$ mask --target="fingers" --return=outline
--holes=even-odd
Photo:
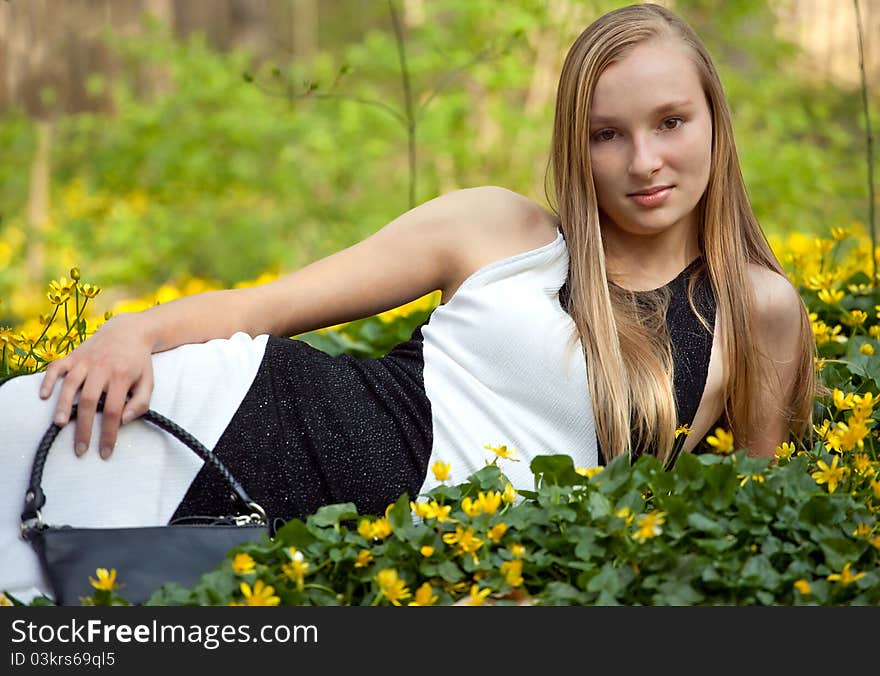
[[[153,376],[151,363],[146,369],[137,383],[131,392],[131,395],[123,410],[122,423],[125,424],[144,414],[148,411],[153,387]]]
[[[77,456],[82,456],[88,448],[98,401],[104,389],[104,383],[93,378],[85,383],[79,398],[74,445],[74,449]],[[65,379],[61,396],[65,396],[69,385],[68,380],[76,372],[75,368]]]
[[[60,386],[59,396],[55,406],[54,421],[56,425],[65,425],[69,419],[74,398],[77,392],[81,387],[86,374],[85,369],[74,367],[66,373]]]
[[[128,385],[123,381],[116,380],[110,383],[103,411],[100,445],[100,454],[103,459],[109,458],[115,446],[119,427],[121,423],[122,413],[126,403],[126,397],[128,390]]]
[[[56,381],[68,371],[69,367],[69,362],[63,358],[52,362],[48,365],[41,384],[39,392],[39,396],[43,399],[47,399],[52,395]]]

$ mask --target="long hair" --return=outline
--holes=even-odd
[[[744,444],[750,437],[761,385],[776,374],[758,348],[751,331],[755,303],[748,268],[751,263],[785,275],[752,210],[737,156],[730,114],[723,87],[707,49],[693,30],[672,12],[656,4],[638,4],[617,9],[600,17],[580,34],[566,55],[559,80],[549,162],[555,190],[547,197],[559,220],[570,255],[567,308],[578,331],[572,338],[573,349],[579,340],[584,351],[598,439],[608,461],[617,455],[653,452],[664,462],[672,451],[677,421],[674,391],[674,368],[665,317],[669,299],[668,288],[655,295],[652,307],[638,306],[631,293],[608,282],[596,192],[591,169],[589,135],[591,104],[598,78],[611,63],[625,57],[636,45],[658,37],[680,40],[697,69],[710,110],[713,128],[710,171],[707,187],[697,206],[699,242],[717,305],[725,367],[724,424],[732,430],[735,443]],[[794,390],[789,401],[778,402],[790,432],[800,439],[810,428],[817,385],[814,361],[816,349],[806,308],[802,304],[800,331],[801,339]],[[688,288],[689,304],[709,331],[710,323],[696,311],[693,279]]]

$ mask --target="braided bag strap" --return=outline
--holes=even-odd
[[[218,471],[244,506],[265,522],[266,515],[263,509],[251,499],[244,489],[215,454],[204,446],[198,439],[171,420],[153,410],[148,410],[141,418],[162,429],[175,437]],[[53,422],[42,437],[33,462],[29,487],[25,497],[24,507],[21,516],[23,530],[32,527],[34,522],[41,526],[39,510],[45,505],[45,495],[41,487],[44,468],[50,448],[62,427]],[[106,396],[102,394],[97,407],[98,412],[103,411]],[[69,420],[75,419],[77,415],[78,405],[73,404]]]

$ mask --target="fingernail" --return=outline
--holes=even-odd
[[[122,419],[122,423],[125,424],[129,423],[133,418],[134,417],[132,412],[131,411],[127,411],[123,414]]]
[[[59,425],[63,425],[67,423],[66,416],[63,414],[58,414],[55,418],[55,424]]]
[[[85,452],[87,448],[87,445],[83,442],[79,442],[76,444],[75,451],[77,456],[82,456]]]
[[[108,446],[105,446],[101,448],[100,453],[101,457],[106,460],[110,456],[112,449],[112,448]]]
[[[45,398],[46,397],[48,393],[47,393],[46,389],[40,389],[39,394],[39,395],[41,398]]]

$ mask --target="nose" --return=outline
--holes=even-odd
[[[633,142],[633,153],[629,168],[629,172],[635,177],[646,179],[650,178],[662,165],[662,158],[659,150],[658,141],[650,136],[636,135]]]

